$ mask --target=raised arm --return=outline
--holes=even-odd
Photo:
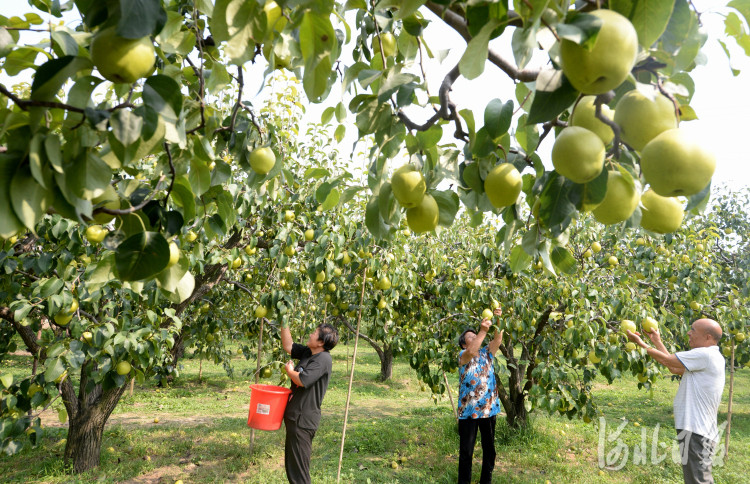
[[[648,355],[652,357],[657,362],[667,367],[672,374],[680,375],[684,374],[685,368],[681,361],[675,355],[668,352],[659,337],[658,332],[656,332],[656,341],[654,340],[654,336],[650,336],[656,347],[651,347],[644,343],[638,334],[628,330],[627,335],[628,339],[642,348],[646,349]]]
[[[283,349],[287,354],[291,354],[292,348],[293,343],[291,333],[289,327],[282,327],[281,332],[281,340]]]
[[[497,351],[502,343],[504,332],[505,331],[501,330],[496,333],[494,337],[490,342],[488,346],[489,352],[494,355]],[[501,308],[498,308],[493,311],[494,316],[501,316],[502,312]]]
[[[468,342],[465,351],[460,355],[459,364],[462,366],[468,363],[473,358],[478,355],[478,353],[485,338],[488,330],[491,324],[490,320],[484,319],[480,324],[480,329],[476,336]]]

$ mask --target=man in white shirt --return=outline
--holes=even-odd
[[[715,446],[719,439],[717,424],[717,414],[725,382],[725,361],[718,347],[722,334],[721,326],[715,321],[710,319],[699,319],[694,321],[688,334],[690,350],[671,354],[662,343],[658,329],[647,333],[655,347],[651,347],[644,343],[637,333],[627,331],[628,339],[645,349],[654,360],[668,368],[671,373],[683,376],[673,403],[675,424],[682,457],[683,478],[686,484],[699,483],[714,483],[712,475],[712,457]]]

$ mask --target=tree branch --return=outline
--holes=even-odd
[[[430,1],[428,1],[425,6],[463,37],[467,43],[472,39],[466,21],[462,16],[443,6]],[[488,60],[506,73],[511,78],[518,81],[529,82],[536,80],[539,73],[539,69],[526,69],[520,70],[514,65],[492,50],[488,50]],[[521,26],[520,17],[509,11],[509,21],[508,25]]]
[[[402,122],[406,125],[407,129],[421,131],[425,131],[435,124],[439,119],[452,120],[456,123],[456,129],[454,136],[460,139],[468,140],[468,134],[463,131],[459,117],[455,105],[450,99],[449,95],[453,84],[460,75],[458,64],[449,71],[442,82],[439,92],[440,108],[428,121],[421,125],[411,121],[403,111],[399,110],[397,115]]]
[[[238,73],[237,77],[238,83],[238,93],[237,100],[233,108],[233,109],[229,126],[224,126],[216,129],[215,133],[223,131],[233,131],[239,109],[242,107],[242,92],[244,85],[244,79],[243,75],[242,66],[238,66]]]

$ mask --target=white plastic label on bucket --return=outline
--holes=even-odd
[[[269,415],[270,413],[271,406],[266,404],[261,404],[260,402],[257,406],[256,410],[256,414],[263,415]]]

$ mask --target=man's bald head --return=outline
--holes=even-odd
[[[720,325],[716,321],[706,318],[693,321],[692,328],[693,335],[690,339],[691,347],[701,347],[717,345],[722,337],[722,330]]]

